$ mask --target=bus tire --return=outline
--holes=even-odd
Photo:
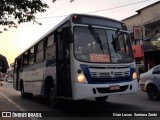
[[[22,84],[21,89],[21,96],[22,98],[26,98],[27,95],[26,94],[24,91],[24,88]]]
[[[97,97],[94,99],[98,102],[105,102],[107,100],[108,96],[103,96],[105,97]]]
[[[55,85],[51,85],[49,89],[49,94],[48,95],[49,99],[49,103],[51,107],[57,107],[58,105],[58,100],[56,90],[57,89],[53,86]]]

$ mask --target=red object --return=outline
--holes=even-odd
[[[76,15],[73,16],[75,20],[76,19],[79,17]]]
[[[90,62],[110,62],[110,59],[109,54],[90,54]]]
[[[143,45],[133,45],[132,48],[134,52],[134,57],[136,58],[143,57],[144,56]]]

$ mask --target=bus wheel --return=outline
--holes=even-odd
[[[58,102],[56,90],[54,86],[52,86],[54,85],[50,86],[49,93],[49,103],[51,107],[56,107]]]
[[[105,97],[97,97],[95,98],[97,102],[103,102],[107,100],[108,96],[103,96]]]
[[[22,84],[21,89],[21,97],[24,98],[30,98],[34,95],[32,93],[28,93],[24,92],[24,88]]]
[[[21,96],[22,98],[26,98],[26,93],[24,92],[24,88],[22,84],[21,89]]]

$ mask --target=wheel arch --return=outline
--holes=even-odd
[[[52,84],[55,88],[55,84],[52,76],[47,76],[45,80],[45,95],[48,95],[49,91],[49,88]]]

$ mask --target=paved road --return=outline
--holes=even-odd
[[[147,111],[144,113],[154,113],[158,114],[158,111],[160,111],[160,101],[153,101],[149,100],[146,94],[140,91],[138,93],[123,95],[118,95],[110,96],[108,100],[105,103],[101,104],[94,102],[96,101],[90,100],[85,100],[73,102],[74,101],[68,101],[62,102],[58,109],[52,108],[48,105],[46,101],[47,101],[45,97],[34,95],[35,96],[31,99],[22,99],[20,96],[20,92],[16,91],[12,88],[12,84],[5,83],[3,87],[0,87],[0,111],[25,112],[29,111],[30,112],[39,112],[43,114],[41,115],[47,114],[48,117],[44,117],[40,118],[41,117],[35,118],[26,118],[22,120],[28,119],[33,120],[52,120],[54,115],[54,119],[75,119],[82,119],[82,118],[87,120],[90,119],[104,119],[108,118],[107,112],[109,115],[114,116],[116,117],[110,117],[110,119],[117,119],[121,120],[128,119],[132,120],[133,119],[137,119],[150,120],[151,118],[156,120],[160,119],[160,118],[156,117],[123,117],[121,116],[125,114],[128,115],[132,114],[133,115],[132,111],[140,113],[143,113],[143,111]],[[18,120],[22,118],[13,118],[14,119]],[[50,115],[53,117],[49,117]]]

